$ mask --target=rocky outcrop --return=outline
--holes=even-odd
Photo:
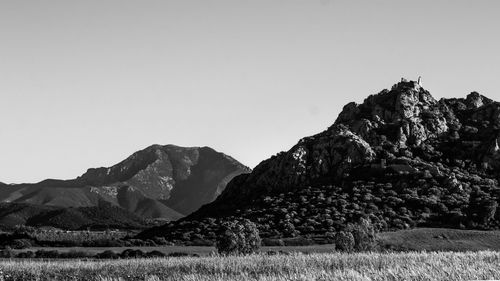
[[[389,89],[368,97],[362,104],[350,103],[345,106],[334,124],[324,132],[302,139],[288,151],[280,153],[257,166],[251,174],[236,177],[214,203],[205,207],[192,217],[207,216],[213,210],[215,214],[221,205],[230,210],[234,206],[242,207],[240,202],[252,202],[249,198],[253,198],[268,194],[291,191],[301,187],[325,183],[344,185],[360,175],[352,174],[361,167],[383,168],[396,173],[416,173],[423,170],[433,175],[441,175],[459,162],[466,171],[484,173],[497,177],[500,166],[500,131],[500,104],[474,92],[465,98],[436,100],[431,94],[416,82],[403,80]],[[437,164],[449,166],[444,170]]]
[[[185,241],[192,238],[214,240],[221,222],[238,218],[250,219],[257,225],[262,236],[270,238],[304,236],[322,239],[342,230],[362,217],[368,218],[381,230],[405,229],[418,226],[500,229],[500,188],[498,184],[500,177],[500,104],[474,92],[464,98],[435,100],[418,82],[402,80],[390,89],[368,97],[362,104],[350,103],[345,106],[334,124],[323,132],[302,139],[288,151],[279,153],[259,164],[251,173],[235,177],[216,200],[182,220],[143,232],[137,237],[144,238],[162,236],[171,241]]]

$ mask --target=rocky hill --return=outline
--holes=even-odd
[[[500,227],[500,212],[496,212],[500,196],[498,181],[500,169],[500,104],[474,92],[464,98],[437,100],[417,82],[403,80],[389,89],[368,97],[362,104],[351,103],[345,106],[333,125],[324,132],[302,139],[287,152],[282,152],[260,163],[252,173],[241,175],[233,179],[222,194],[212,203],[204,206],[183,220],[146,231],[139,237],[163,236],[170,240],[213,239],[221,220],[244,217],[257,223],[263,237],[283,237],[325,235],[340,230],[361,217],[369,218],[379,229],[403,229],[418,226],[435,226],[490,229]]]
[[[194,147],[188,148],[171,145],[162,146],[158,145],[153,145],[132,155],[123,161],[109,168],[89,169],[84,175],[72,180],[47,180],[34,184],[4,185],[0,186],[0,201],[5,203],[24,204],[31,210],[37,206],[54,207],[66,218],[76,211],[60,210],[67,208],[99,208],[101,202],[107,202],[121,209],[124,213],[113,217],[125,217],[129,214],[134,214],[139,217],[145,219],[157,218],[169,220],[176,220],[194,211],[204,204],[211,202],[223,191],[227,183],[234,177],[251,170],[230,157],[207,147]],[[33,221],[28,217],[22,216],[24,222]],[[77,212],[87,211],[92,209],[81,209]],[[52,216],[44,216],[45,220]],[[43,221],[37,218],[38,222]]]

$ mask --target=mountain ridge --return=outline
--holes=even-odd
[[[201,205],[211,201],[224,189],[228,179],[245,172],[250,172],[249,168],[243,165],[231,157],[207,147],[182,147],[174,145],[159,145],[155,144],[134,153],[122,161],[110,167],[90,168],[83,174],[75,179],[65,180],[48,179],[32,184],[21,184],[1,185],[0,192],[0,201],[6,203],[24,203],[34,205],[58,207],[62,208],[77,207],[83,208],[90,207],[98,207],[100,201],[105,201],[123,209],[127,212],[134,213],[144,218],[159,218],[171,220],[178,219],[197,209]],[[181,193],[178,188],[194,190],[198,194]]]

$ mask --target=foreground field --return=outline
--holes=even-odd
[[[500,252],[453,253],[443,252],[441,253],[409,253],[385,254],[373,253],[341,254],[337,253],[329,254],[259,255],[243,257],[222,257],[178,258],[139,260],[77,261],[0,261],[0,280],[110,280],[188,280],[192,281],[211,280],[227,281],[248,280],[393,280],[485,280],[500,279]]]

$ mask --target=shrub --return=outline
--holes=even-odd
[[[140,250],[129,249],[125,249],[120,255],[120,257],[125,258],[140,258],[144,256],[144,252]]]
[[[16,258],[35,258],[36,256],[36,254],[35,253],[31,251],[26,251],[28,252],[22,252],[18,254],[17,254]]]
[[[283,240],[281,239],[277,239],[265,238],[263,239],[262,240],[262,245],[265,246],[285,246],[285,244]]]
[[[337,232],[337,233],[335,237],[335,243],[336,249],[338,249],[341,251],[345,251],[349,252],[353,250],[354,248],[355,242],[353,234],[350,232],[344,231]]]
[[[95,256],[96,258],[101,259],[118,259],[119,257],[119,255],[110,250],[107,250],[103,252],[96,255]]]
[[[165,254],[159,251],[155,250],[154,251],[148,252],[146,255],[146,257],[154,258],[157,257],[165,257]]]
[[[0,250],[0,258],[11,258],[15,257],[15,253],[10,249],[10,247],[3,250]]]
[[[376,246],[376,237],[374,228],[370,221],[366,219],[361,219],[359,223],[352,225],[349,229],[354,239],[354,250],[359,251],[366,251],[373,250]]]
[[[328,243],[335,244],[335,239],[336,233],[334,232],[326,232],[325,235],[325,241]]]
[[[31,240],[25,239],[14,239],[11,243],[11,247],[14,249],[23,249],[30,248],[32,245],[30,241]]]
[[[167,245],[168,243],[168,241],[163,237],[154,237],[153,240],[157,245]]]
[[[261,239],[256,225],[252,222],[246,219],[241,221],[230,221],[226,222],[222,225],[221,230],[216,240],[216,247],[218,252],[225,255],[230,254],[240,254],[244,255],[256,252],[261,247]]]

